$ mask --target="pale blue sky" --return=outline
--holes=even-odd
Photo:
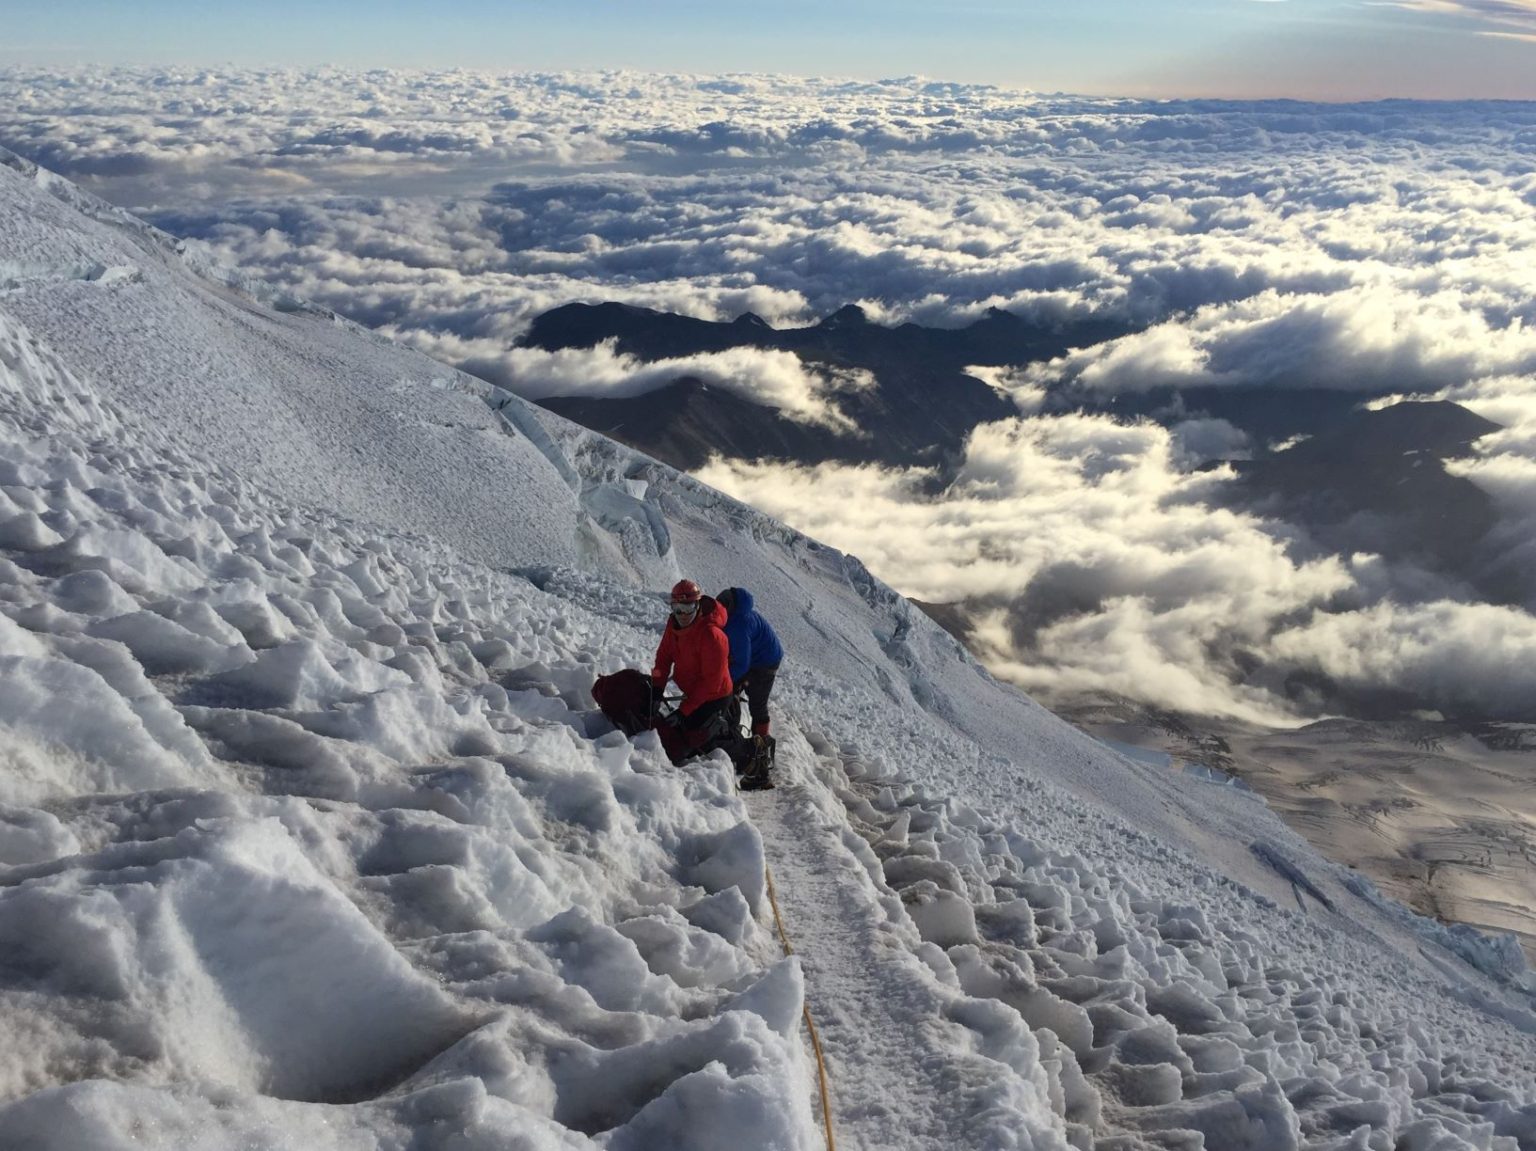
[[[436,5],[394,0],[244,3],[157,0],[151,4],[101,0],[0,0],[0,64],[370,65],[522,70],[615,68],[699,72],[762,71],[875,78],[910,74],[1047,90],[1161,96],[1282,96],[1329,99],[1400,96],[1536,98],[1536,0],[1009,0],[758,0],[448,0]]]

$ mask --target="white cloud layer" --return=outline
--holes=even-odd
[[[454,335],[428,335],[416,341],[433,356],[458,363],[472,373],[533,400],[563,395],[618,399],[648,393],[681,377],[691,377],[779,410],[786,418],[852,435],[859,431],[829,398],[837,393],[870,388],[875,380],[866,372],[827,367],[811,368],[790,352],[744,348],[646,362],[618,352],[611,340],[594,348],[549,350],[524,347],[507,348],[495,341],[463,339]]]
[[[5,70],[0,81],[0,142],[213,244],[303,294],[371,320],[408,317],[417,329],[501,321],[514,330],[551,303],[598,296],[716,317],[754,309],[773,321],[807,321],[847,302],[862,302],[878,318],[961,324],[992,305],[1044,316],[1101,314],[1152,323],[1273,293],[1268,323],[1294,299],[1298,324],[1310,323],[1318,296],[1392,294],[1408,303],[1449,293],[1496,330],[1530,314],[1536,108],[1520,104],[1257,105],[1089,100],[911,80],[846,84],[757,76],[540,75],[121,71],[65,74]],[[1446,340],[1476,339],[1475,326],[1451,324]]]
[[[1157,688],[1164,704],[1274,717],[1279,685],[1247,670],[1245,651],[1271,644],[1293,667],[1366,688],[1403,683],[1455,704],[1443,667],[1492,699],[1530,688],[1531,634],[1520,608],[1458,607],[1465,589],[1372,559],[1319,559],[1279,527],[1206,507],[1224,479],[1189,469],[1251,448],[1230,426],[1196,417],[1171,433],[1096,418],[1035,418],[1044,389],[1070,383],[1108,394],[1165,384],[1302,385],[1443,395],[1510,426],[1458,468],[1492,495],[1501,515],[1495,550],[1527,610],[1536,602],[1536,104],[1395,102],[1354,106],[1090,100],[930,82],[839,83],[770,76],[512,75],[395,72],[0,71],[0,141],[255,272],[279,289],[333,308],[525,393],[634,394],[689,373],[810,422],[836,422],[828,397],[860,382],[749,352],[646,365],[606,349],[550,355],[512,346],[534,316],[563,302],[613,300],[713,319],[754,312],[776,324],[808,323],[851,301],[880,321],[960,325],[996,306],[1045,320],[1107,318],[1135,325],[1135,334],[1030,367],[979,365],[988,381],[1018,397],[1023,418],[977,432],[958,482],[935,499],[927,473],[841,467],[810,471],[715,464],[707,478],[867,561],[875,572],[922,599],[996,602],[981,631],[994,665],[1033,687]],[[1530,4],[1409,4],[1478,19],[1505,33],[1529,30]],[[1478,641],[1500,627],[1515,647]]]
[[[1299,560],[1255,519],[1209,508],[1206,502],[1228,478],[1224,473],[1187,474],[1178,466],[1179,445],[1170,431],[1148,424],[1127,427],[1104,416],[1073,415],[1004,421],[976,431],[957,481],[936,498],[921,495],[927,472],[838,465],[790,469],[736,461],[715,461],[699,474],[710,483],[860,557],[904,592],[924,601],[974,600],[998,605],[984,616],[976,637],[980,656],[1003,675],[1036,690],[1111,690],[1144,697],[1150,689],[1161,704],[1272,721],[1294,714],[1271,694],[1272,685],[1233,687],[1234,655],[1245,648],[1261,649],[1279,620],[1331,601],[1355,586],[1348,567],[1333,557]]]
[[[1469,304],[1467,293],[1451,285],[1431,292],[1403,288],[1404,274],[1330,293],[1282,294],[1270,289],[1242,301],[1210,305],[1118,340],[1081,350],[1054,362],[1034,366],[1023,379],[1036,386],[1065,379],[1106,394],[1166,386],[1300,386],[1377,391],[1394,388],[1420,393],[1491,376],[1536,375],[1536,315],[1526,316],[1536,303],[1496,321]]]
[[[1212,507],[1227,474],[1186,472],[1177,435],[1154,425],[1123,426],[1106,417],[1073,415],[1012,420],[979,429],[973,438],[958,480],[938,496],[923,494],[927,472],[836,465],[800,469],[717,459],[699,473],[705,481],[861,558],[897,588],[923,601],[985,603],[973,639],[978,655],[999,674],[1049,698],[1075,692],[1113,692],[1175,708],[1279,724],[1316,715],[1322,699],[1295,689],[1296,673],[1328,676],[1348,692],[1410,692],[1450,713],[1481,709],[1524,715],[1536,689],[1536,618],[1518,608],[1455,601],[1464,591],[1440,576],[1362,555],[1347,560],[1317,554],[1275,524]],[[1527,512],[1536,511],[1536,466],[1511,479]],[[1502,454],[1470,469],[1512,467]]]

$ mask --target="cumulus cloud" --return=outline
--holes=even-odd
[[[899,589],[923,601],[968,601],[973,612],[972,646],[992,670],[1051,701],[1082,692],[1110,692],[1168,707],[1274,724],[1312,717],[1347,693],[1411,693],[1446,712],[1489,711],[1523,714],[1536,678],[1536,618],[1516,608],[1451,602],[1444,578],[1363,555],[1347,558],[1319,554],[1281,525],[1214,507],[1226,474],[1185,471],[1177,434],[1154,425],[1123,426],[1106,417],[1077,415],[1017,419],[977,429],[957,479],[935,496],[927,472],[835,465],[799,469],[716,459],[699,474],[708,482],[860,557]],[[1324,698],[1306,690],[1307,676],[1329,676],[1338,689]]]
[[[1007,420],[976,430],[955,480],[938,496],[929,495],[929,472],[835,465],[799,469],[718,459],[702,470],[700,478],[854,554],[898,588],[920,600],[980,604],[973,642],[988,665],[1032,690],[1112,690],[1163,704],[1266,721],[1295,717],[1273,683],[1244,685],[1238,667],[1243,652],[1260,648],[1282,620],[1334,601],[1357,586],[1347,566],[1336,557],[1311,556],[1275,537],[1261,521],[1211,506],[1228,474],[1185,472],[1175,434],[1151,423],[1126,426],[1106,416],[1076,415]]]
[[[1536,619],[1524,612],[1501,606],[1444,601],[1408,606],[1386,602],[1348,613],[1315,613],[1302,625],[1282,630],[1270,640],[1275,657],[1315,669],[1341,683],[1369,689],[1395,688],[1435,702],[1446,711],[1459,712],[1471,708],[1506,715],[1527,714],[1536,684]]]
[[[1106,393],[1189,386],[1273,386],[1318,387],[1379,392],[1391,388],[1423,393],[1488,376],[1536,372],[1536,326],[1526,326],[1524,316],[1495,318],[1467,305],[1466,295],[1458,291],[1414,292],[1394,282],[1409,274],[1326,294],[1283,294],[1270,289],[1237,303],[1211,305],[1122,339],[1075,352],[1057,361],[1032,367],[1023,380],[1038,387],[1062,381]]]
[[[479,341],[477,345],[450,335],[424,341],[430,353],[461,364],[470,372],[530,399],[564,396],[615,398],[645,394],[679,378],[690,377],[778,410],[787,418],[853,436],[860,430],[837,408],[836,394],[873,387],[875,379],[866,372],[808,365],[789,352],[744,348],[646,362],[618,352],[612,340],[593,348],[550,351],[525,347],[504,348],[494,342]]]

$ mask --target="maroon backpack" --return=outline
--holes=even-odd
[[[663,694],[655,689],[648,675],[632,668],[600,677],[592,686],[592,695],[602,712],[618,729],[631,737],[645,730],[657,730],[666,753],[675,765],[719,747],[725,749],[736,765],[738,773],[746,771],[752,766],[754,749],[760,754],[762,749],[740,734],[740,708],[738,700],[732,699],[713,724],[694,731],[688,731],[669,723],[659,723]],[[765,781],[769,758],[759,773]],[[770,781],[755,786],[773,786]]]
[[[593,698],[605,716],[627,735],[632,736],[640,732],[654,728],[661,703],[661,693],[655,690],[649,675],[634,669],[625,669],[599,677],[592,687]]]

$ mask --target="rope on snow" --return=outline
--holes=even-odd
[[[803,1003],[803,1013],[810,1037],[817,1066],[822,1108],[828,1151],[836,1151],[831,1111],[827,1069],[817,1030],[808,1003]],[[779,936],[786,956],[794,954],[794,950],[785,928],[778,904],[771,872],[765,863],[765,875],[768,894]]]

